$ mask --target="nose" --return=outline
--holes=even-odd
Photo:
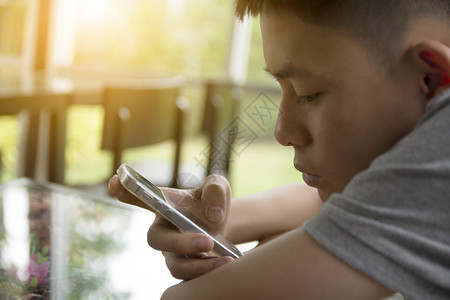
[[[308,118],[306,110],[300,106],[303,105],[299,103],[294,99],[287,99],[286,97],[282,96],[278,115],[274,133],[276,140],[283,146],[294,146],[307,147],[312,141],[312,137],[308,128]]]

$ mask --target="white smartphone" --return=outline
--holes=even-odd
[[[215,242],[212,251],[216,256],[231,256],[235,259],[243,255],[236,246],[217,233],[212,230],[204,223],[194,215],[184,208],[179,206],[173,206],[166,200],[164,195],[160,189],[145,178],[127,164],[122,164],[117,171],[122,185],[131,193],[150,207],[154,211],[165,218],[183,232],[200,233],[207,235]]]

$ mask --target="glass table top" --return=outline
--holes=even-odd
[[[113,198],[93,196],[82,192],[57,185],[37,183],[26,179],[19,179],[0,186],[0,299],[159,299],[164,290],[178,281],[171,276],[165,265],[162,255],[148,246],[146,240],[147,231],[155,216],[151,212],[125,205]]]

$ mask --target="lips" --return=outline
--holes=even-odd
[[[313,174],[306,171],[301,167],[296,164],[294,164],[296,169],[302,173],[302,177],[304,182],[308,185],[312,187],[318,187],[322,179],[322,177],[318,175]]]
[[[304,173],[303,171],[302,175],[303,181],[308,185],[312,187],[318,187],[322,178],[320,176],[307,173]]]

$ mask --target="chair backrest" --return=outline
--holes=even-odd
[[[66,112],[68,99],[68,94],[40,94],[24,96],[2,96],[0,99],[0,115],[19,115],[20,124],[19,157],[18,162],[17,177],[25,177],[60,183],[64,183],[65,163],[66,116]]]
[[[239,113],[243,96],[243,89],[231,82],[227,81],[211,81],[206,84],[206,91],[204,117],[203,121],[202,130],[209,137],[209,148],[207,168],[207,175],[212,174],[220,174],[228,177],[229,173],[232,148],[235,141],[229,131],[233,130],[233,126]]]
[[[182,140],[182,131],[185,111],[187,107],[185,100],[180,99],[179,94],[184,82],[182,77],[146,80],[129,80],[111,81],[105,84],[103,102],[105,112],[102,145],[102,149],[112,151],[114,158],[112,168],[112,173],[122,164],[122,153],[125,149],[151,145],[169,140],[175,140],[176,146],[173,161],[174,165],[172,182],[168,184],[176,187],[176,178],[178,174]]]

